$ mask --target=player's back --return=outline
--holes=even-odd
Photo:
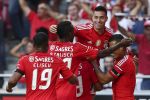
[[[78,69],[81,62],[86,62],[88,61],[84,58],[89,55],[94,57],[95,56],[97,52],[96,53],[95,51],[93,56],[91,51],[91,55],[90,53],[88,53],[88,48],[79,43],[72,44],[74,43],[70,42],[49,42],[49,53],[52,55],[58,56],[58,57],[62,58],[64,62],[66,62],[71,71],[76,75],[78,74]],[[69,97],[69,100],[76,100],[76,85],[72,85],[70,84],[66,81],[60,76],[59,80],[57,82],[57,87],[56,85],[57,91],[57,99],[60,100],[67,100]],[[86,54],[87,51],[88,54]]]
[[[93,100],[94,93],[93,88],[94,84],[98,83],[98,80],[93,68],[92,64],[88,63],[83,63],[85,62],[81,63],[78,71],[78,81],[77,92],[76,97],[77,95],[77,100]]]
[[[115,81],[114,79],[112,86],[113,84],[113,100],[134,100],[134,94],[133,96],[134,92],[135,84],[136,80],[135,75],[136,71],[135,70],[135,65],[133,61],[133,58],[131,56],[127,55],[125,56],[124,57],[124,58],[118,62],[117,61],[116,67],[118,67],[121,71],[122,69],[122,73]]]
[[[26,96],[27,100],[57,100],[56,97],[56,92],[55,88],[57,77],[58,79],[59,74],[62,70],[62,66],[63,68],[65,65],[61,59],[54,56],[50,56],[49,54],[45,53],[33,53],[32,55],[26,56],[21,59],[23,59],[21,63],[20,61],[20,65],[24,66],[23,68],[26,79],[27,87],[27,92]],[[68,77],[67,75],[66,79]]]

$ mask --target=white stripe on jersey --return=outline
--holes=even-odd
[[[119,66],[115,65],[120,71],[123,71]]]
[[[117,64],[118,68],[119,67],[125,63],[128,59],[129,56],[127,55],[125,56],[124,57],[124,58],[120,60]]]
[[[77,30],[81,30],[90,29],[94,26],[91,24],[87,24],[89,25],[85,24],[81,24],[83,25],[78,25],[76,26]]]
[[[105,30],[110,33],[113,34],[113,30],[110,28],[105,27]]]

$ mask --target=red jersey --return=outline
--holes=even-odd
[[[31,26],[30,39],[32,40],[36,33],[36,30],[41,27],[43,27],[49,30],[49,27],[54,24],[57,24],[57,21],[55,19],[51,18],[48,19],[43,21],[39,18],[35,12],[31,11],[28,16],[29,21]],[[57,40],[57,35],[55,34],[49,33],[49,38],[52,42],[53,41]]]
[[[128,55],[125,55],[123,59],[119,60],[116,61],[114,66],[112,70],[110,70],[110,73],[115,79],[112,84],[113,94],[113,100],[134,100],[134,91],[136,79],[135,73],[136,73],[135,69],[135,65],[132,57]]]
[[[92,87],[96,82],[97,84],[98,80],[93,68],[93,67],[90,63],[86,63],[86,67],[84,63],[83,65],[85,66],[82,66],[82,62],[79,67],[78,74],[78,81],[77,92],[76,97],[77,95],[77,100],[92,100],[93,98],[93,94],[91,93],[92,91]]]
[[[58,80],[59,73],[66,79],[70,78],[73,74],[66,66],[66,65],[61,59],[54,56],[50,56],[49,54],[45,53],[33,53],[33,54],[26,56],[22,57],[19,61],[17,65],[17,68],[23,73],[24,73],[26,80],[27,87],[26,100],[57,100],[56,97],[56,90],[55,87],[57,78]]]
[[[78,69],[80,65],[80,63],[86,62],[84,63],[90,63],[86,60],[88,59],[92,59],[96,58],[97,54],[98,54],[98,50],[96,49],[92,49],[80,43],[76,43],[74,44],[71,42],[49,42],[49,52],[52,56],[53,55],[57,56],[63,59],[63,61],[67,63],[68,67],[73,73],[77,75],[78,73]],[[69,97],[69,100],[74,100],[78,99],[76,97],[76,85],[72,85],[70,84],[65,80],[61,78],[60,78],[57,83],[57,87],[56,85],[57,91],[56,90],[57,94],[57,100],[68,100]]]
[[[104,48],[108,47],[108,41],[112,35],[112,30],[111,30],[107,28],[105,28],[104,33],[100,35],[99,33],[95,31],[92,24],[88,24],[84,25],[80,25],[76,26],[75,31],[74,33],[77,38],[77,41],[85,45],[92,46],[92,47],[96,47],[101,50],[106,49]]]

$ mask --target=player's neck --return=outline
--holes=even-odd
[[[46,48],[42,49],[44,48],[36,48],[35,52],[40,52],[45,53],[49,50]]]
[[[101,35],[102,34],[104,33],[104,28],[100,29],[96,29],[94,28],[97,33]]]
[[[67,39],[59,39],[60,42],[73,42]]]

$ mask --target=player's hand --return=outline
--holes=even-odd
[[[21,42],[22,45],[26,45],[28,43],[29,39],[28,37],[24,37]]]
[[[57,25],[52,25],[49,27],[49,31],[52,33],[57,33]]]
[[[131,39],[123,39],[120,43],[120,44],[122,47],[126,47],[130,46],[133,42],[133,40]]]
[[[10,89],[7,85],[6,90],[8,92],[12,92],[13,91],[11,87]]]

